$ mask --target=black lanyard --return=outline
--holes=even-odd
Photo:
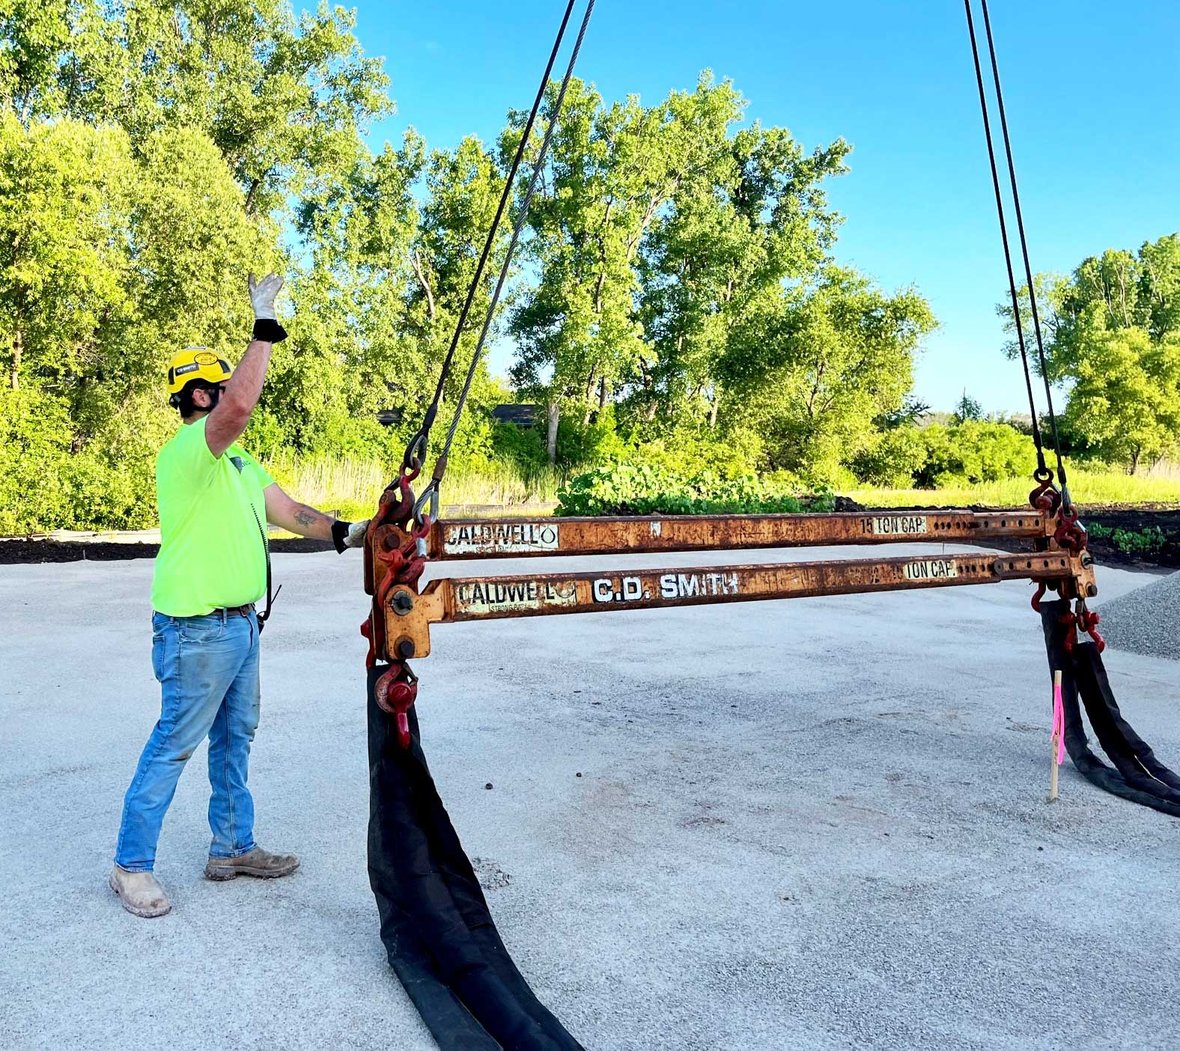
[[[272,572],[269,554],[269,544],[267,535],[258,516],[252,500],[249,505],[255,518],[263,545],[266,567],[266,603],[264,611],[257,614],[258,629],[260,636],[271,613],[271,605],[281,591],[282,584],[272,593]]]

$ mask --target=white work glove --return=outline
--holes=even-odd
[[[367,519],[350,523],[345,540],[345,546],[349,548],[358,548],[363,546],[364,544],[370,520]]]
[[[339,553],[343,553],[346,548],[361,548],[364,544],[370,520],[366,519],[350,523],[339,521],[334,522],[332,528],[332,537],[334,545]]]
[[[284,283],[283,279],[279,274],[271,273],[256,281],[255,276],[251,272],[248,276],[248,288],[256,320],[263,319],[276,320],[275,307],[275,300]]]

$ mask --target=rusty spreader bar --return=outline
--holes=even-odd
[[[1005,556],[983,553],[763,565],[738,565],[685,569],[659,569],[613,572],[536,573],[531,575],[448,578],[432,581],[420,595],[408,587],[394,586],[386,596],[384,625],[390,653],[404,659],[430,654],[430,624],[552,614],[563,614],[914,589],[993,583],[1008,579],[1031,579],[1060,584],[1062,591],[1080,589],[1081,594],[1096,594],[1089,554],[1074,555],[1060,550]]]
[[[947,511],[696,516],[510,519],[449,519],[434,523],[427,539],[428,556],[433,560],[647,552],[913,542],[976,542],[995,538],[1035,539],[1052,537],[1056,523],[1052,516],[1029,509],[1022,511],[976,512]]]

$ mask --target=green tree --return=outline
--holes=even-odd
[[[841,141],[807,156],[785,129],[735,129],[746,103],[729,82],[717,84],[706,71],[693,92],[673,92],[661,104],[645,109],[635,97],[607,106],[596,91],[579,83],[572,86],[553,145],[544,187],[530,214],[531,258],[540,275],[536,286],[523,293],[510,327],[520,346],[512,375],[517,385],[550,404],[551,456],[559,411],[577,412],[584,427],[613,400],[618,399],[645,438],[678,426],[717,426],[722,389],[716,365],[733,326],[756,297],[779,282],[814,272],[831,242],[836,217],[828,211],[819,182],[842,170],[847,148]]]
[[[855,272],[833,266],[826,269],[816,287],[804,290],[780,288],[763,299],[735,330],[718,365],[727,393],[721,416],[727,421],[756,428],[764,437],[767,467],[793,471],[823,481],[838,480],[842,466],[871,444],[877,417],[900,410],[912,385],[913,354],[921,337],[935,326],[929,305],[912,289],[887,296]]]
[[[1132,475],[1144,461],[1153,462],[1180,449],[1180,333],[1170,333],[1154,341],[1146,329],[1134,326],[1114,330],[1099,329],[1085,333],[1078,347],[1078,357],[1069,365],[1069,399],[1064,415],[1064,427],[1082,449],[1108,462],[1122,463]]]
[[[822,181],[843,172],[849,148],[841,139],[808,155],[786,129],[755,126],[733,132],[747,103],[728,81],[716,86],[706,72],[693,93],[673,93],[662,108],[669,141],[669,167],[676,177],[675,191],[657,215],[643,244],[641,321],[655,352],[653,366],[643,369],[633,402],[643,405],[647,420],[717,426],[725,389],[716,363],[726,353],[731,331],[768,294],[773,300],[783,282],[813,278],[834,242],[838,216],[828,209]]]
[[[411,276],[402,327],[418,353],[412,370],[396,380],[409,406],[405,437],[419,426],[429,400],[433,396],[444,356],[450,344],[504,187],[508,159],[491,153],[476,137],[468,136],[452,151],[432,151],[425,169],[425,195],[418,230],[408,254]],[[462,387],[503,261],[510,231],[503,221],[479,282],[454,358],[434,439],[435,452],[450,424],[451,410]],[[456,435],[454,459],[485,462],[492,452],[492,431],[486,408],[503,397],[503,391],[489,378],[485,359],[477,367],[467,405]],[[494,324],[488,342],[496,341],[500,328]]]
[[[388,144],[378,155],[359,159],[345,176],[323,186],[300,206],[297,228],[310,257],[294,278],[292,291],[299,308],[290,324],[291,340],[277,347],[261,405],[259,436],[266,446],[361,455],[388,442],[376,421],[376,411],[393,409],[405,415],[421,401],[425,386],[419,379],[426,357],[404,325],[410,270],[408,261],[419,218],[412,187],[423,171],[424,151],[420,138],[410,130],[397,150]]]
[[[981,404],[967,393],[965,389],[952,414],[955,422],[961,424],[969,420],[978,421],[985,418]]]
[[[241,289],[241,274],[275,264],[274,232],[250,220],[242,207],[242,194],[219,152],[199,130],[165,129],[148,137],[137,155],[124,131],[96,129],[68,119],[23,128],[13,114],[0,114],[0,347],[6,352],[8,397],[2,406],[9,453],[40,465],[22,500],[31,514],[60,516],[28,520],[35,525],[130,524],[150,514],[153,454],[176,421],[165,403],[161,381],[168,356],[179,346],[198,342],[235,357],[250,319]],[[69,495],[64,504],[44,491],[52,485]],[[63,451],[68,461],[52,463],[54,450]]]
[[[674,187],[664,155],[665,134],[657,115],[644,109],[634,97],[607,107],[596,90],[575,79],[570,84],[560,121],[553,136],[544,179],[529,212],[528,260],[539,274],[536,284],[522,293],[509,325],[518,349],[511,376],[517,387],[548,405],[549,459],[555,459],[559,415],[566,407],[587,424],[596,407],[602,408],[616,385],[648,354],[632,307],[639,288],[634,264],[642,237]],[[501,146],[504,154],[519,141],[524,114],[514,114]],[[545,120],[550,120],[555,99],[551,91]]]
[[[61,57],[70,40],[70,26],[67,16],[68,0],[0,0],[0,104],[25,125],[38,113],[57,113],[63,98],[59,83]]]
[[[330,173],[344,171],[364,152],[359,133],[368,119],[392,109],[380,60],[365,58],[352,32],[356,14],[322,2],[316,11],[295,15],[286,0],[141,0],[133,4],[114,4],[101,0],[56,0],[39,5],[20,0],[0,0],[0,55],[0,99],[27,127],[33,120],[65,116],[125,129],[136,148],[160,129],[184,127],[203,130],[220,151],[245,192],[244,207],[266,214]]]
[[[1180,407],[1180,234],[1171,234],[1141,246],[1137,253],[1113,249],[1083,261],[1069,277],[1038,276],[1038,303],[1043,314],[1048,379],[1067,390],[1068,398],[1061,425],[1079,449],[1106,461],[1121,463],[1133,474],[1145,460],[1149,462],[1176,452]],[[1011,322],[1011,309],[1002,307],[998,311]]]
[[[27,133],[13,114],[0,112],[0,337],[7,350],[9,387],[16,390],[32,379],[67,394],[91,368],[95,345],[107,333],[123,329],[134,312],[123,281],[129,267],[128,225],[135,182],[135,167],[126,135],[114,129],[95,130],[73,122],[37,126]]]
[[[244,270],[276,263],[275,229],[248,220],[241,207],[242,195],[216,149],[197,131],[178,129],[153,133],[136,156],[125,133],[115,129],[94,129],[69,119],[24,130],[11,116],[0,116],[0,338],[9,345],[9,386],[31,380],[67,398],[75,419],[94,422],[103,412],[89,408],[99,386],[109,391],[109,401],[158,382],[167,356],[178,346],[200,342],[225,352],[238,350],[249,319],[240,288]]]

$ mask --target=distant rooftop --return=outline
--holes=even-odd
[[[528,428],[536,424],[539,406],[535,404],[502,404],[492,409],[492,416],[497,422],[514,424],[520,427]]]

